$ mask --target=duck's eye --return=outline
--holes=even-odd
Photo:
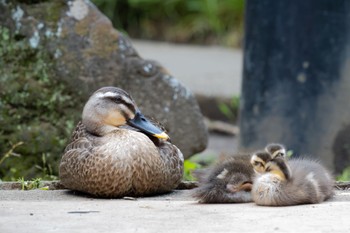
[[[278,153],[277,154],[275,157],[284,157],[284,153],[280,152]]]
[[[254,166],[259,166],[263,167],[263,163],[258,161],[254,161],[253,165],[254,163]]]
[[[120,103],[122,100],[123,99],[119,96],[116,96],[114,99],[114,100],[116,103]]]
[[[269,168],[268,166],[265,171],[268,172],[272,171],[271,170],[270,166]]]
[[[121,103],[122,99],[120,96],[105,96],[105,99],[109,99],[109,100],[118,104]]]

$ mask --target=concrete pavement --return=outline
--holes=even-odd
[[[47,233],[52,232],[82,232],[86,233],[95,232],[183,232],[282,232],[350,232],[349,210],[350,206],[350,191],[337,191],[337,195],[331,200],[320,204],[312,205],[304,205],[288,207],[263,207],[257,206],[253,203],[239,204],[198,204],[190,196],[190,190],[179,190],[167,195],[132,200],[114,199],[95,199],[88,197],[75,195],[71,192],[63,190],[47,191],[36,190],[30,191],[1,191],[0,192],[0,233],[25,232]]]

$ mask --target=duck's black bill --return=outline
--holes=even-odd
[[[140,130],[145,133],[149,134],[155,137],[167,140],[168,138],[169,140],[169,136],[156,126],[153,124],[146,118],[144,116],[140,111],[137,111],[134,118],[127,121],[127,125],[128,124]]]

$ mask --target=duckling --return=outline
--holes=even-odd
[[[66,148],[60,162],[59,174],[62,184],[69,189],[84,192],[99,197],[144,196],[168,192],[175,188],[181,181],[183,173],[183,156],[180,150],[171,143],[168,135],[152,122],[142,115],[135,102],[129,94],[120,88],[112,87],[103,87],[92,94],[84,107],[82,114],[82,121],[78,123],[69,143]]]
[[[265,147],[265,151],[258,151],[253,154],[251,158],[251,163],[253,164],[255,172],[261,173],[265,172],[265,164],[272,159],[279,157],[281,157],[285,158],[286,156],[286,150],[284,146],[280,144],[274,143],[270,143]]]
[[[265,148],[265,151],[269,153],[273,159],[274,158],[281,156],[279,157],[286,157],[286,151],[285,147],[281,144],[273,143],[268,144]]]
[[[252,165],[249,164],[250,155],[238,155],[217,164],[207,173],[206,179],[201,179],[199,187],[194,190],[192,196],[197,199],[201,203],[234,203],[251,202],[252,200],[250,190],[251,192],[253,175],[254,173]]]
[[[255,203],[259,205],[272,206],[285,206],[303,204],[308,204],[319,203],[328,199],[333,195],[333,190],[334,180],[329,171],[320,164],[314,161],[306,159],[292,159],[287,161],[286,158],[280,156],[273,158],[269,152],[257,152],[252,157],[251,162],[257,174],[253,181],[252,194],[252,198]]]

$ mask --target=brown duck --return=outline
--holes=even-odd
[[[94,92],[85,105],[82,115],[82,121],[78,123],[70,142],[65,150],[60,163],[59,171],[62,184],[69,189],[88,193],[95,196],[104,197],[143,196],[168,192],[175,188],[181,181],[183,173],[183,156],[181,152],[175,145],[171,144],[168,135],[156,125],[142,115],[131,96],[122,89],[114,87],[105,87]]]

